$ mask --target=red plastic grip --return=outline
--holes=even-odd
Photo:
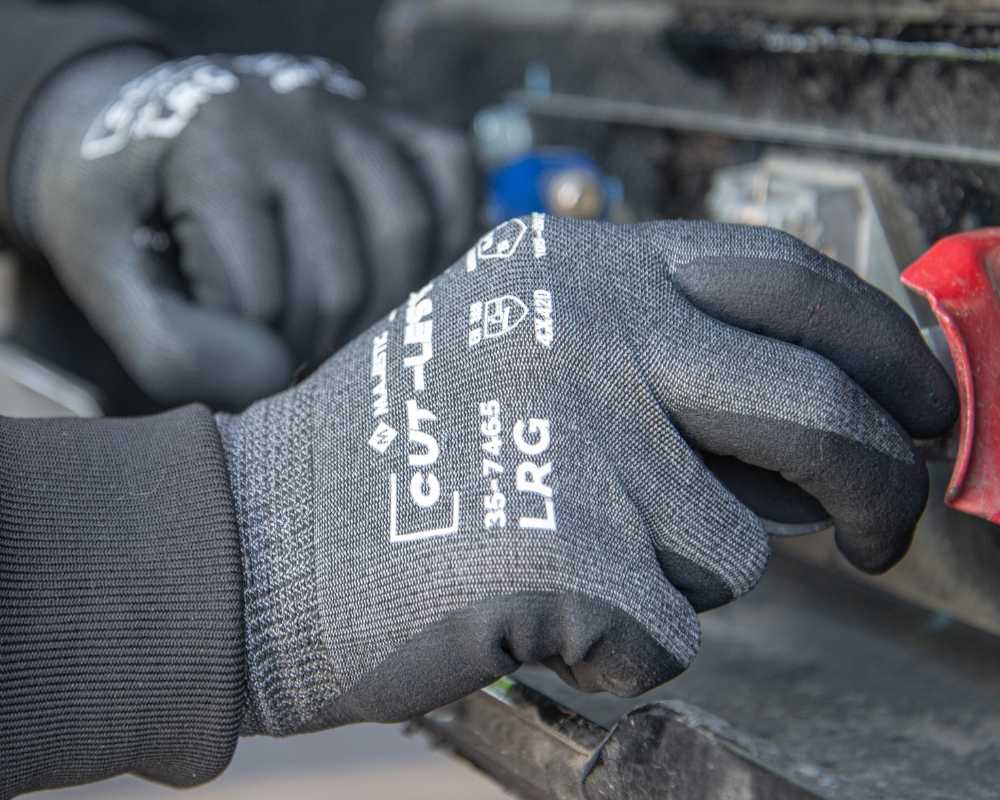
[[[1000,228],[989,228],[948,237],[938,242],[901,274],[903,283],[926,298],[937,318],[945,335],[954,364],[961,405],[958,451],[945,499],[949,506],[1000,525]]]

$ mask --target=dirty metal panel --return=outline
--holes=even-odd
[[[735,0],[673,0],[672,5],[679,9],[704,10],[720,10],[761,14],[780,19],[852,20],[887,19],[897,22],[915,22],[952,21],[957,17],[983,22],[1000,19],[1000,4],[995,0],[843,0],[833,3],[820,0]]]
[[[955,800],[992,800],[1000,783],[1000,700],[996,689],[1000,666],[1000,640],[937,614],[915,608],[843,578],[782,559],[775,559],[761,585],[738,603],[702,615],[703,645],[700,655],[685,675],[632,702],[605,695],[586,695],[569,690],[552,675],[538,668],[523,671],[522,681],[606,726],[639,704],[655,701],[680,701],[727,722],[733,732],[727,735],[767,768],[830,800]]]
[[[699,708],[680,702],[653,702],[631,709],[615,724],[601,725],[565,707],[512,677],[422,718],[413,726],[500,782],[506,789],[527,800],[642,800],[668,797],[672,800],[818,800],[822,797],[758,757],[759,746],[721,720]]]

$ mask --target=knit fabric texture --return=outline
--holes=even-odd
[[[693,447],[736,456],[781,473],[821,499],[858,566],[881,570],[901,555],[926,496],[925,471],[907,432],[836,364],[804,347],[723,321],[704,312],[679,286],[688,269],[771,277],[777,328],[793,317],[780,298],[801,293],[796,281],[819,281],[848,306],[863,308],[876,330],[899,328],[901,341],[920,347],[916,329],[889,300],[838,265],[789,236],[768,229],[681,222],[621,226],[532,215],[507,222],[487,235],[467,255],[331,359],[303,384],[236,416],[218,416],[237,510],[244,560],[249,693],[244,733],[288,734],[352,721],[402,719],[459,696],[524,661],[545,661],[582,687],[633,693],[678,673],[694,658],[700,636],[696,612],[737,598],[756,584],[768,559],[768,542],[759,519],[708,471]]]
[[[193,406],[155,417],[115,420],[0,420],[0,798],[6,800],[21,792],[79,784],[128,772],[186,787],[212,778],[226,767],[234,749],[244,702],[245,676],[241,607],[242,587],[238,538],[217,431],[207,409]]]

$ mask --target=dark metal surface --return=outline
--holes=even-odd
[[[959,18],[983,22],[1000,20],[1000,5],[994,0],[840,0],[832,3],[825,0],[673,0],[672,4],[679,8],[763,14],[775,18],[795,19],[805,17],[834,21],[853,20],[889,20],[899,23],[916,22],[949,21]]]
[[[1000,781],[1000,641],[966,626],[894,600],[857,583],[777,558],[760,586],[740,602],[702,616],[704,642],[701,654],[687,674],[640,700],[681,699],[723,719],[738,729],[763,763],[807,785],[823,797],[849,800],[983,800],[996,798]],[[527,678],[535,687],[600,721],[617,718],[633,702],[567,692],[549,675],[537,671]]]
[[[582,716],[568,710],[515,680],[504,679],[492,687],[432,713],[415,724],[419,728],[526,800],[578,800],[582,777],[592,756],[600,747],[607,734],[606,729]]]
[[[471,697],[428,718],[426,725],[439,738],[475,764],[528,798],[596,797],[743,800],[820,797],[829,800],[995,800],[1000,784],[1000,641],[943,617],[916,609],[856,583],[778,558],[759,588],[738,603],[702,616],[704,640],[701,654],[687,674],[635,701],[575,692],[540,667],[523,670],[515,677],[540,695],[521,689]],[[609,730],[626,717],[601,745],[593,747],[601,728]],[[584,789],[575,789],[573,775],[579,775]]]
[[[517,91],[510,96],[534,114],[561,119],[620,125],[663,128],[675,131],[725,136],[733,139],[794,145],[877,155],[971,164],[993,167],[1000,166],[1000,150],[995,149],[888,135],[834,126],[749,118],[737,114],[623,100],[557,93],[541,96],[529,92]]]
[[[697,708],[674,702],[652,704],[635,709],[620,721],[590,764],[583,779],[582,796],[587,800],[664,800],[807,800],[820,797],[778,771],[772,770],[756,759],[753,745],[746,747],[731,727]]]
[[[601,725],[563,706],[513,677],[422,718],[414,726],[500,782],[505,788],[528,800],[640,800],[669,797],[673,800],[813,800],[819,796],[757,758],[758,747],[721,720],[697,708],[680,702],[654,702],[631,709],[615,724]]]

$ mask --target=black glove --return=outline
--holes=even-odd
[[[927,496],[926,469],[910,437],[940,434],[955,420],[956,400],[947,376],[923,344],[916,326],[889,298],[794,238],[769,229],[682,222],[621,226],[535,216],[505,223],[397,311],[349,344],[300,386],[219,421],[242,541],[250,707],[245,730],[285,734],[353,721],[401,719],[454,699],[523,663],[544,661],[581,688],[630,694],[645,690],[687,667],[699,644],[697,612],[727,602],[752,588],[766,565],[769,543],[758,518],[707,469],[694,447],[779,473],[818,500],[835,522],[840,549],[860,569],[882,571],[902,557]]]
[[[373,109],[357,102],[363,88],[342,69],[320,59],[276,55],[196,58],[164,63],[147,51],[130,49],[94,55],[64,70],[35,101],[20,137],[12,170],[14,214],[19,233],[49,260],[61,281],[142,388],[164,404],[196,399],[234,408],[288,385],[295,365],[329,355],[337,343],[390,308],[427,277],[429,266],[454,256],[469,237],[475,218],[473,165],[463,137]]]

